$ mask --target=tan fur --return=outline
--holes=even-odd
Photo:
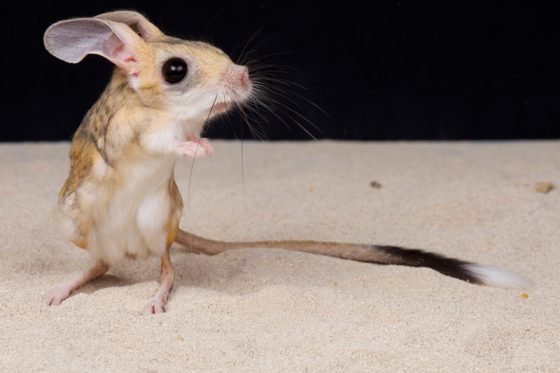
[[[101,163],[108,168],[116,167],[125,152],[130,156],[133,148],[132,143],[134,137],[116,136],[116,132],[124,132],[123,128],[118,128],[114,118],[115,114],[124,109],[124,113],[131,110],[137,104],[137,100],[128,86],[120,71],[116,70],[110,83],[95,105],[90,109],[73,137],[70,149],[70,170],[69,175],[59,194],[59,206],[64,206],[70,196],[74,196],[73,201],[69,207],[60,212],[73,220],[78,230],[73,242],[80,247],[87,248],[88,229],[91,223],[89,215],[83,211],[84,207],[80,198],[76,193],[84,183],[112,183],[117,186],[118,175],[111,171],[111,175],[96,175],[93,171],[95,163]]]
[[[169,192],[173,206],[169,219],[167,226],[167,237],[166,241],[169,248],[175,240],[179,229],[179,225],[183,208],[183,201],[180,192],[174,179],[171,177],[168,184]]]

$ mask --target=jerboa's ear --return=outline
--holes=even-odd
[[[103,56],[119,67],[130,73],[135,69],[139,51],[145,43],[140,36],[125,24],[96,18],[77,18],[58,22],[50,26],[44,34],[44,43],[47,50],[56,57],[70,63],[79,63],[87,54],[95,54]]]
[[[159,29],[140,13],[133,11],[121,10],[123,11],[116,11],[100,14],[95,17],[96,18],[123,23],[127,25],[140,35],[145,40],[149,41],[161,38],[164,35]]]

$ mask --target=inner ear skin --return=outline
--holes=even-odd
[[[160,30],[141,14],[133,11],[115,11],[113,12],[109,12],[97,15],[95,18],[104,19],[125,24],[131,28],[136,33],[141,36],[143,40],[150,41],[166,37]]]

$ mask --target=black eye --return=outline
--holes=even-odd
[[[187,64],[182,58],[175,57],[166,61],[162,69],[162,73],[165,81],[171,84],[176,84],[183,80],[187,74],[188,70]]]

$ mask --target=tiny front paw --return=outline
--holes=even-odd
[[[176,140],[176,153],[183,156],[187,156],[195,158],[199,158],[212,155],[214,150],[213,148],[207,140],[208,139],[201,139],[203,138],[192,141],[186,141]]]
[[[208,139],[204,138],[200,138],[195,141],[195,142],[199,143],[205,150],[208,155],[213,155],[214,151],[214,149],[210,143],[209,143]]]

